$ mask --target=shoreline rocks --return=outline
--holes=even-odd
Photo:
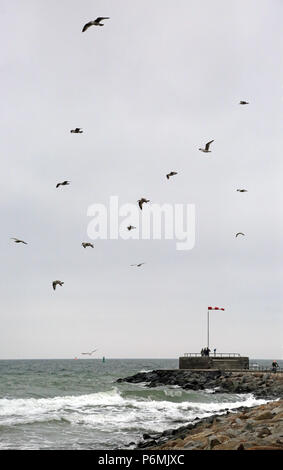
[[[167,450],[279,450],[283,451],[283,400],[280,400],[250,408],[246,408],[238,409],[237,412],[228,412],[224,415],[214,415],[174,430],[168,430],[159,434],[147,435],[145,440],[137,444],[136,449]]]
[[[212,389],[214,393],[251,393],[257,398],[271,399],[283,397],[283,374],[279,373],[265,372],[258,372],[242,371],[244,372],[223,370],[197,370],[175,369],[173,370],[155,370],[151,372],[139,373],[129,377],[117,379],[117,382],[144,383],[149,387],[154,387],[168,385],[173,385],[178,386],[186,390],[199,390]]]
[[[167,430],[161,433],[145,434],[142,441],[136,445],[135,449],[166,450],[170,449],[179,450],[283,450],[283,373],[220,370],[195,370],[177,369],[175,370],[156,370],[145,373],[139,373],[132,376],[117,380],[117,382],[143,383],[148,387],[155,387],[167,385],[172,386],[178,386],[186,390],[202,390],[209,389],[216,393],[252,393],[254,397],[272,401],[266,404],[253,407],[241,407],[223,414],[215,414],[207,418],[197,419],[185,426]]]

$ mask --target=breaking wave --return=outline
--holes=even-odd
[[[0,399],[0,426],[15,426],[23,424],[30,424],[55,421],[60,421],[75,425],[79,425],[110,432],[135,430],[162,431],[170,427],[177,427],[182,423],[188,423],[197,417],[201,418],[217,413],[224,413],[228,410],[233,410],[241,406],[249,407],[265,403],[268,401],[255,399],[252,394],[228,396],[224,398],[217,396],[213,402],[210,394],[190,393],[186,391],[173,389],[155,390],[143,390],[121,391],[116,387],[108,391],[76,396],[71,395],[37,399],[33,398],[21,399],[10,399],[6,398]]]

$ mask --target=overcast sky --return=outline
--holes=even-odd
[[[283,359],[282,229],[283,41],[282,25],[283,5],[281,0],[63,0],[2,0],[0,6],[1,28],[1,171],[1,310],[0,359],[83,357],[79,353],[98,347],[98,357],[127,358],[177,358],[185,352],[199,352],[206,344],[208,306],[224,307],[226,311],[210,312],[210,346],[220,352],[235,352],[255,358]],[[176,240],[96,240],[94,249],[84,249],[80,243],[88,240],[88,207],[96,202],[108,206],[110,196],[118,196],[121,204],[134,203],[143,196],[155,203],[194,204],[196,212],[196,243],[191,251],[176,251]],[[92,27],[82,34],[82,25],[98,16],[110,16],[103,27]],[[197,150],[213,138],[212,153],[207,155]],[[15,244],[9,237],[17,237],[27,241],[29,245]],[[56,278],[65,282],[54,291],[51,284]],[[56,183],[71,180],[71,185],[55,189]],[[73,127],[82,127],[83,135],[70,134]],[[173,170],[179,173],[168,181],[164,175]],[[138,262],[147,262],[142,268],[129,267]],[[248,100],[249,106],[239,106],[239,100]],[[247,188],[247,193],[236,192],[236,188]],[[235,237],[236,232],[245,232],[245,237]]]

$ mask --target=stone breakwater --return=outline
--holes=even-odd
[[[155,370],[151,372],[139,373],[129,377],[117,379],[117,382],[144,383],[149,387],[154,387],[166,385],[176,385],[187,390],[202,390],[209,389],[214,391],[214,393],[251,393],[257,398],[271,399],[283,397],[283,374],[279,373],[265,372],[253,372],[245,371],[241,372],[231,371],[209,370],[183,370],[178,369],[174,370]]]
[[[143,434],[143,440],[136,445],[136,449],[170,450],[283,450],[283,399],[283,374],[245,371],[241,372],[212,370],[156,370],[148,373],[140,373],[117,381],[117,382],[144,383],[149,387],[154,387],[166,385],[176,385],[188,390],[202,390],[209,389],[216,393],[252,393],[255,397],[274,401],[251,408],[241,407],[232,412],[226,411],[226,414],[218,414],[202,419],[197,418],[187,425],[176,429],[170,429],[161,433]]]
[[[235,413],[227,412],[227,415],[217,415],[206,418],[174,430],[168,430],[162,433],[153,435],[144,435],[144,441],[137,444],[137,449],[168,450],[283,450],[283,400],[281,400],[250,408],[241,408]]]

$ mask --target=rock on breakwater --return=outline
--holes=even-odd
[[[117,382],[144,383],[149,387],[155,387],[165,385],[176,385],[187,390],[198,390],[211,389],[216,393],[251,393],[257,398],[271,399],[283,397],[283,374],[268,372],[260,372],[242,371],[244,372],[213,370],[190,370],[176,369],[174,370],[156,370],[144,373],[142,372],[129,377],[117,379]]]
[[[271,402],[251,408],[240,408],[237,413],[229,412],[225,415],[215,415],[198,421],[174,430],[168,430],[162,433],[153,435],[144,435],[144,441],[137,444],[137,449],[166,450],[279,450],[283,450],[283,400]]]

